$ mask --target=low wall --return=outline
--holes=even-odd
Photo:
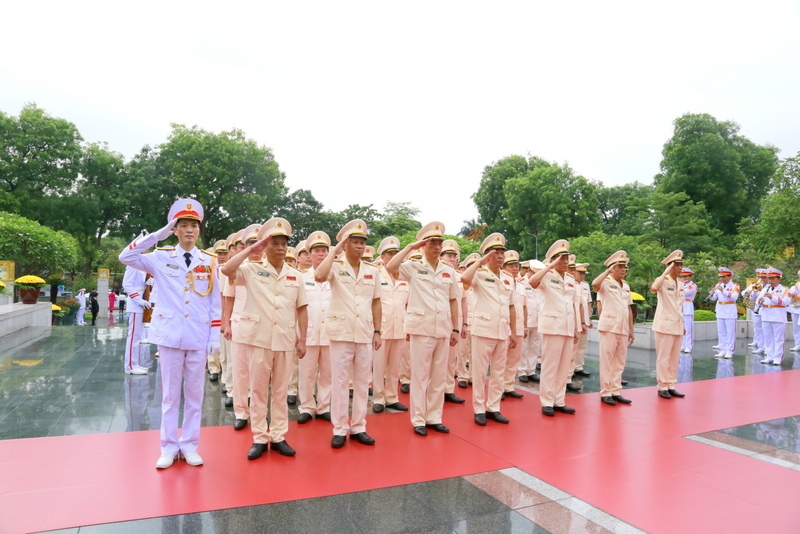
[[[52,320],[52,314],[51,303],[26,304],[18,303],[12,304],[8,304],[0,306],[0,337],[10,334],[29,327],[50,327]]]

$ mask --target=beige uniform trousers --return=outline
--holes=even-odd
[[[588,332],[589,330],[587,326],[587,332],[584,334],[580,334],[578,343],[574,345],[573,360],[573,367],[575,371],[583,369],[588,342]]]
[[[504,385],[503,392],[509,392],[513,391],[518,369],[520,365],[524,343],[524,336],[516,336],[516,345],[513,349],[509,347],[506,361],[504,377]]]
[[[401,339],[395,339],[383,340],[380,349],[375,352],[373,367],[373,403],[384,405],[398,403],[398,382],[400,362],[402,358],[406,343],[405,338]]]
[[[569,336],[542,334],[542,362],[540,378],[540,399],[542,406],[565,406],[566,385],[573,373],[572,360],[572,355],[574,347],[574,338]]]
[[[298,382],[298,389],[300,404],[299,412],[314,415],[330,412],[331,398],[331,363],[329,346],[309,346],[303,359],[299,359]]]
[[[221,380],[227,392],[227,397],[233,397],[234,388],[233,383],[233,369],[231,351],[231,341],[221,335],[220,343]]]
[[[537,361],[540,361],[541,351],[542,353],[541,336],[536,328],[526,328],[528,335],[524,340],[522,353],[519,368],[520,375],[530,375],[534,374]]]
[[[299,357],[298,359],[295,349],[290,352],[292,363],[290,381],[288,386],[287,395],[291,395],[298,396],[299,367]]]
[[[231,342],[231,362],[233,365],[233,376],[234,394],[233,392],[235,419],[250,419],[250,411],[248,405],[250,382],[249,362],[251,346],[244,344],[235,342]]]
[[[599,333],[599,357],[601,397],[619,395],[621,391],[621,387],[622,375],[626,360],[628,344],[628,335],[601,331]]]
[[[368,392],[373,360],[373,348],[371,343],[358,343],[330,340],[330,351],[332,378],[331,413],[331,420],[333,424],[333,434],[343,436],[361,433],[366,431],[366,418],[368,399]],[[353,371],[353,388],[352,417],[348,409],[350,404],[349,387],[351,367]]]
[[[447,363],[449,343],[449,338],[438,338],[412,334],[410,342],[410,362],[411,372],[410,395],[410,417],[412,426],[416,427],[428,424],[441,424],[444,400],[445,378],[447,371]]]
[[[410,384],[411,380],[410,353],[410,340],[405,341],[402,356],[400,361],[399,370],[399,382],[402,384]]]
[[[207,355],[207,367],[210,374],[216,373],[220,373],[221,369],[220,355],[219,351],[215,354],[211,354]]]
[[[459,338],[459,342],[454,346],[448,346],[447,371],[445,378],[445,393],[455,393],[455,380],[457,360],[458,352],[461,346],[465,341]]]
[[[288,406],[286,400],[288,386],[291,373],[291,366],[292,352],[273,351],[260,347],[250,346],[249,351],[250,383],[250,404],[251,426],[254,438],[254,443],[276,443],[283,441],[288,428]],[[267,422],[268,414],[270,418],[269,426]],[[270,396],[270,381],[272,392]]]
[[[470,382],[472,381],[471,372],[469,365],[471,365],[470,359],[471,353],[472,336],[468,333],[466,339],[460,339],[459,343],[457,346],[458,350],[457,355],[456,371],[458,376],[458,380]]]
[[[506,339],[501,340],[472,335],[472,342],[473,409],[475,414],[500,411],[500,399],[503,392],[506,361],[508,350],[508,343]],[[486,387],[485,380],[491,364],[491,373],[488,386],[488,395],[485,391]]]
[[[656,332],[654,332],[655,337],[657,361],[656,366],[658,390],[674,389],[677,382],[677,372],[680,359],[680,351],[683,335],[673,335]]]

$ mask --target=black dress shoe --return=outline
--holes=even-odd
[[[459,380],[458,383],[458,387],[462,388],[463,389],[467,389],[468,386],[467,381],[463,380]]]
[[[486,412],[485,416],[487,418],[503,424],[508,424],[509,420],[499,412]]]
[[[685,394],[680,393],[673,389],[669,389],[668,391],[671,396],[674,397],[682,398],[685,397]]]
[[[465,403],[465,400],[456,396],[454,393],[445,393],[444,396],[445,401],[448,402],[459,404]]]
[[[270,450],[276,451],[280,454],[284,456],[295,456],[296,453],[294,449],[291,448],[285,440],[278,442],[270,444]]]
[[[330,412],[324,412],[324,413],[316,415],[316,418],[326,420],[324,421],[331,422],[331,417]]]
[[[335,435],[332,439],[331,443],[331,447],[337,449],[341,448],[344,446],[346,438],[345,436]]]
[[[535,369],[535,374],[538,374],[541,370],[541,363],[537,363]]]
[[[474,415],[474,419],[475,423],[481,426],[486,426],[486,414],[484,413],[479,413]]]
[[[658,392],[658,396],[665,399],[670,399],[671,397],[669,391],[665,390],[659,390]]]
[[[221,389],[221,394],[223,395],[227,395],[227,388],[223,385]]]
[[[526,375],[520,375],[519,377],[519,381],[522,383],[528,383],[528,376]]]
[[[632,401],[623,397],[619,395],[613,395],[612,397],[614,401],[618,403],[627,404],[632,404]]]
[[[233,407],[233,398],[231,397],[227,397],[224,402],[226,408],[227,407]]]
[[[607,405],[612,406],[616,406],[617,403],[615,399],[610,396],[604,396],[601,398],[601,402]]]
[[[505,400],[506,396],[505,392],[501,394],[501,398],[500,399],[501,401]]]
[[[433,430],[440,433],[448,433],[450,432],[449,428],[444,425],[440,423],[441,424],[426,424],[425,427]]]
[[[627,386],[629,382],[625,380],[621,380],[621,385],[623,386]]]
[[[404,393],[409,393],[409,384],[401,384],[400,389],[401,392]]]
[[[537,374],[535,373],[531,375],[528,375],[529,382],[538,383],[540,382],[540,376]]]
[[[524,395],[513,390],[509,392],[505,392],[505,395],[510,398],[517,399],[523,399]]]
[[[551,416],[550,417],[554,416],[554,408],[549,406],[545,406],[543,407],[542,408],[542,413],[547,416]]]
[[[349,398],[351,398],[352,399],[354,394],[354,390],[352,388],[350,389],[349,390]]]
[[[365,432],[360,432],[362,433],[350,434],[350,439],[355,440],[362,444],[367,445],[374,445],[376,440],[371,437]]]
[[[373,405],[373,412],[376,413],[382,413],[384,410],[384,405],[379,403]]]
[[[555,411],[567,414],[575,414],[576,412],[577,411],[573,408],[569,407],[565,405],[566,406],[555,406],[553,407],[554,411]]]
[[[288,395],[287,398],[287,403],[290,405],[295,405],[297,401],[297,396],[295,395]]]
[[[219,373],[211,373],[209,376],[209,380],[213,382],[217,382],[219,379]]]
[[[373,394],[373,388],[370,387],[368,390],[368,396],[372,396]]]
[[[414,428],[414,433],[421,436],[427,436],[427,431],[425,426],[417,426],[415,427]]]
[[[397,402],[390,404],[386,405],[386,408],[390,408],[395,410],[404,412],[408,411],[408,407],[399,402]]]
[[[267,444],[259,443],[254,443],[248,452],[247,456],[249,460],[254,460],[260,458],[267,449]]]
[[[566,386],[566,390],[574,392],[581,391],[581,387],[575,385],[571,383],[567,383]]]
[[[247,420],[245,419],[236,419],[233,425],[234,430],[240,430],[244,429],[247,425]]]
[[[573,374],[581,377],[590,377],[591,375],[592,374],[582,369],[580,370],[576,370]]]
[[[299,424],[304,424],[309,422],[312,418],[311,414],[305,413],[301,413],[298,418],[298,420],[297,420]]]

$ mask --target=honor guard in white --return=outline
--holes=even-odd
[[[323,333],[330,341],[332,379],[331,418],[333,425],[332,448],[343,448],[348,432],[351,439],[365,445],[375,445],[375,440],[366,433],[366,419],[369,384],[373,361],[373,353],[381,347],[381,277],[377,269],[362,260],[368,229],[364,221],[357,219],[349,222],[341,229],[337,236],[338,243],[332,252],[315,270],[315,279],[318,283],[328,281],[331,288],[331,301]],[[352,417],[349,413],[349,380],[352,368],[353,392]]]
[[[575,414],[575,409],[565,405],[566,386],[573,373],[572,357],[575,344],[579,342],[580,335],[585,328],[576,314],[580,310],[581,298],[575,279],[567,273],[569,261],[569,242],[562,239],[552,244],[546,255],[548,264],[529,279],[530,286],[541,290],[542,300],[538,324],[539,332],[542,336],[542,363],[540,379],[540,398],[543,414],[552,417],[556,412]]]
[[[737,302],[740,291],[740,286],[732,281],[732,271],[724,267],[718,268],[720,280],[710,293],[709,299],[716,302],[716,309],[719,351],[714,357],[731,359],[735,350],[736,326],[738,315]]]
[[[759,306],[766,347],[765,357],[761,360],[761,364],[769,364],[780,366],[783,359],[785,334],[787,319],[787,312],[792,298],[789,294],[789,289],[780,284],[783,273],[779,270],[770,266],[766,274],[767,285],[764,289],[757,305]]]
[[[538,328],[538,320],[541,303],[541,297],[540,290],[532,288],[528,283],[531,276],[545,267],[540,260],[530,260],[526,263],[528,268],[524,276],[524,281],[523,285],[525,290],[527,307],[526,332],[519,370],[519,380],[524,383],[533,382],[539,382],[539,377],[536,373],[537,363],[541,361],[542,347],[542,340]]]
[[[588,343],[588,330],[594,327],[591,319],[592,303],[591,289],[589,285],[585,280],[588,272],[589,263],[576,263],[573,275],[578,285],[581,298],[580,313],[582,324],[586,327],[585,331],[581,335],[573,356],[574,376],[586,378],[592,375],[584,370],[585,355]]]
[[[790,350],[793,352],[800,352],[800,280],[789,289],[789,294],[791,297],[790,305],[788,309],[791,315],[793,327],[793,333],[794,345]],[[796,276],[800,277],[800,271],[798,271]]]
[[[379,269],[381,276],[381,287],[382,323],[380,328],[382,341],[381,347],[374,353],[373,374],[373,411],[380,414],[386,408],[405,412],[409,409],[399,401],[398,390],[399,369],[406,342],[404,327],[405,310],[409,293],[408,283],[391,276],[384,267],[399,251],[399,239],[392,235],[380,241],[378,252],[384,263]]]
[[[295,351],[300,359],[305,355],[305,334],[307,330],[307,301],[301,273],[284,261],[292,226],[283,218],[274,218],[266,222],[259,230],[256,242],[230,259],[222,269],[223,274],[234,279],[237,285],[242,285],[247,293],[244,308],[233,317],[238,326],[234,332],[233,342],[249,346],[250,407],[251,425],[254,442],[247,455],[248,459],[253,460],[261,457],[269,444],[271,449],[285,456],[294,456],[295,452],[284,439],[288,428],[288,407],[285,401],[291,373],[292,361]],[[263,256],[267,258],[264,262],[245,261],[248,257]]]
[[[218,280],[216,256],[199,251],[195,245],[203,218],[203,207],[194,199],[181,199],[171,207],[168,217],[168,224],[159,231],[131,243],[119,256],[121,263],[148,273],[153,277],[158,288],[158,307],[154,312],[149,337],[159,348],[162,386],[161,456],[156,464],[158,468],[168,468],[180,454],[189,465],[200,465],[204,462],[197,452],[200,436],[201,412],[204,389],[205,364],[207,355],[218,351],[221,320],[220,294],[217,289]],[[178,247],[162,247],[151,253],[144,253],[148,248],[173,234],[178,238]],[[184,395],[184,414],[181,437],[178,439],[178,418],[182,384]]]
[[[694,318],[694,301],[697,295],[698,288],[697,284],[692,281],[693,275],[693,270],[688,268],[684,267],[681,273],[681,280],[683,281],[685,290],[684,294],[685,298],[683,305],[683,314],[685,333],[683,337],[681,351],[688,354],[692,352],[694,340],[693,334]]]
[[[318,231],[312,233],[304,242],[310,263],[309,269],[302,273],[308,301],[308,325],[306,341],[306,356],[299,361],[298,384],[300,407],[299,424],[305,424],[315,417],[331,422],[331,372],[330,343],[323,331],[331,300],[331,290],[329,281],[317,282],[315,278],[315,270],[328,255],[331,242],[326,232]]]
[[[129,320],[127,341],[126,342],[124,360],[124,370],[126,374],[140,375],[147,374],[147,369],[139,364],[140,346],[143,330],[143,311],[152,307],[143,297],[146,287],[145,283],[146,273],[135,268],[127,266],[125,270],[122,285],[124,290],[129,296],[128,316]],[[143,236],[141,234],[136,240],[141,240]]]
[[[649,291],[657,294],[657,306],[653,324],[653,330],[656,344],[658,396],[667,400],[673,397],[684,397],[684,393],[679,393],[675,388],[680,357],[680,348],[684,331],[682,314],[685,295],[684,283],[678,279],[683,267],[683,251],[675,250],[662,261],[666,266],[662,275],[655,280]]]
[[[220,351],[216,354],[209,354],[207,361],[207,368],[209,375],[210,382],[218,382],[224,366],[227,353],[226,341],[223,335],[221,336]],[[214,244],[211,251],[217,256],[218,266],[218,277],[220,277],[220,288],[222,285],[222,278],[219,274],[219,270],[227,259],[228,248],[226,240],[217,240]]]
[[[603,264],[608,268],[593,280],[592,285],[598,295],[598,319],[601,402],[607,405],[614,406],[618,403],[630,405],[632,401],[621,396],[622,379],[628,348],[634,341],[634,333],[633,329],[634,319],[632,308],[633,303],[629,284],[625,280],[628,270],[629,258],[623,249],[611,255]]]
[[[526,324],[528,312],[527,307],[527,287],[530,292],[530,288],[525,280],[519,277],[520,269],[519,252],[512,250],[505,250],[503,262],[503,269],[514,281],[514,290],[511,297],[511,303],[515,309],[515,334],[516,342],[513,347],[509,343],[503,382],[503,391],[502,400],[509,398],[516,399],[523,399],[523,395],[514,389],[518,369],[520,365],[526,332]]]
[[[466,299],[466,312],[462,321],[462,340],[456,345],[457,351],[456,371],[459,388],[466,389],[472,383],[471,364],[471,331],[473,318],[471,314],[474,306],[475,296],[474,292],[471,288],[463,287],[463,281],[461,285],[462,293],[462,302]],[[479,253],[472,253],[461,263],[461,274],[481,257]]]
[[[448,351],[447,372],[445,378],[445,402],[449,402],[457,404],[464,404],[465,400],[455,395],[456,373],[458,354],[465,342],[463,341],[466,337],[468,328],[466,323],[467,307],[467,299],[463,289],[463,285],[460,274],[457,269],[460,252],[460,248],[457,242],[451,238],[443,241],[440,259],[453,268],[456,272],[456,282],[459,286],[461,297],[457,306],[458,312],[458,324],[461,324],[460,333],[461,341],[456,345],[450,345]]]
[[[755,354],[765,354],[766,350],[762,325],[762,319],[760,314],[760,310],[757,309],[756,304],[766,286],[766,275],[767,269],[760,268],[755,270],[758,278],[757,282],[748,286],[742,294],[744,302],[746,308],[752,309],[752,317],[754,329],[754,337],[753,342],[748,345],[754,347],[752,353]]]
[[[409,283],[410,289],[405,321],[405,332],[410,335],[410,360],[411,376],[409,413],[414,432],[421,436],[427,436],[427,428],[442,433],[449,433],[449,429],[442,423],[442,416],[447,368],[448,345],[455,345],[459,342],[458,305],[461,297],[454,268],[439,260],[446,230],[442,222],[434,221],[424,226],[417,234],[417,241],[405,247],[387,264],[386,269],[391,275]],[[415,251],[421,251],[424,255],[423,259],[404,262]]]
[[[76,316],[76,326],[85,326],[85,319],[84,319],[86,307],[86,294],[85,296],[86,288],[80,288],[75,298],[76,298],[79,306]]]

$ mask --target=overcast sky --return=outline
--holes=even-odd
[[[387,201],[407,201],[420,208],[422,221],[443,220],[451,234],[478,214],[470,197],[478,187],[483,167],[508,155],[529,153],[557,163],[568,162],[577,173],[608,185],[651,180],[658,171],[663,144],[672,134],[672,120],[685,113],[709,113],[718,119],[737,121],[743,134],[758,144],[772,143],[785,158],[800,152],[800,6],[797,1],[541,2],[266,2],[4,2],[0,8],[0,111],[16,116],[25,102],[34,102],[51,114],[74,122],[87,142],[103,141],[129,159],[144,145],[164,143],[174,122],[216,131],[239,128],[256,141],[272,149],[291,189],[308,188],[328,209],[341,210],[351,203],[370,204],[381,210]]]

